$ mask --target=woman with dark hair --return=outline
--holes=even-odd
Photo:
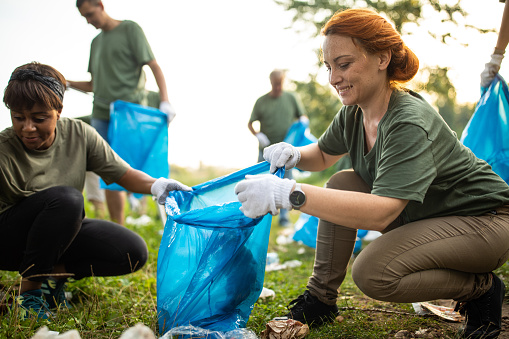
[[[10,109],[12,126],[0,132],[0,231],[5,241],[0,248],[0,270],[18,271],[22,277],[17,303],[26,311],[33,310],[38,317],[47,318],[52,315],[50,309],[61,306],[69,307],[64,291],[67,278],[79,279],[92,276],[113,276],[129,274],[138,270],[146,263],[148,255],[146,244],[140,236],[126,228],[112,222],[85,218],[82,192],[86,171],[93,171],[99,175],[109,184],[115,182],[132,192],[155,195],[159,203],[163,203],[170,190],[191,190],[175,180],[162,178],[156,179],[131,167],[116,154],[94,129],[81,121],[61,117],[66,80],[61,74],[50,66],[33,62],[14,69],[4,93],[4,104]]]
[[[463,145],[437,112],[419,94],[403,88],[403,84],[412,79],[418,70],[419,61],[413,52],[405,45],[397,31],[382,17],[373,11],[364,9],[350,9],[335,14],[323,28],[323,61],[329,73],[329,82],[335,89],[344,105],[316,144],[297,148],[283,142],[264,149],[264,158],[271,163],[271,169],[296,167],[309,171],[321,171],[333,165],[345,154],[350,154],[353,169],[334,174],[324,188],[277,178],[273,175],[248,177],[237,185],[236,190],[245,216],[256,217],[269,213],[277,214],[279,208],[294,208],[320,218],[314,268],[305,292],[292,302],[288,317],[313,325],[332,320],[339,313],[336,304],[339,288],[345,277],[356,239],[357,229],[378,230],[384,234],[372,242],[356,257],[352,269],[353,280],[365,294],[377,300],[405,303],[435,300],[445,298],[457,300],[459,312],[467,314],[462,336],[492,338],[498,337],[501,327],[501,311],[505,288],[503,283],[492,271],[504,264],[509,257],[509,186],[484,162]]]

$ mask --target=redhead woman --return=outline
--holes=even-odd
[[[333,165],[344,155],[350,154],[353,169],[339,172],[332,176],[324,188],[277,178],[272,175],[247,177],[235,187],[244,215],[255,218],[267,213],[276,214],[280,208],[294,208],[319,218],[316,253],[313,273],[308,282],[306,291],[290,304],[288,317],[313,325],[318,325],[331,320],[339,313],[336,302],[355,243],[357,229],[375,230],[384,233],[360,253],[353,263],[352,276],[355,283],[367,296],[383,301],[409,303],[447,298],[456,300],[460,312],[466,315],[466,323],[462,331],[464,337],[497,338],[501,328],[501,311],[505,289],[503,282],[492,272],[506,262],[509,256],[509,187],[488,165],[460,143],[456,135],[433,108],[418,94],[403,87],[418,72],[419,60],[405,44],[396,30],[382,17],[373,11],[364,9],[349,9],[335,14],[323,28],[323,61],[328,71],[330,84],[337,92],[343,105],[317,144],[296,148],[283,142],[266,148],[263,155],[273,169],[297,167],[309,171],[321,171]]]

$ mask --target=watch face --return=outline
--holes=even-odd
[[[305,194],[301,191],[294,190],[290,195],[290,202],[294,207],[298,207],[302,206],[305,202],[306,196],[305,198]]]

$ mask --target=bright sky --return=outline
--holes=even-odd
[[[255,100],[270,90],[268,75],[273,68],[287,68],[289,79],[304,80],[309,72],[316,72],[314,48],[319,47],[319,41],[289,29],[291,16],[271,0],[206,0],[184,1],[152,0],[104,0],[106,12],[115,19],[127,19],[135,21],[143,28],[155,55],[166,77],[170,99],[178,115],[169,127],[169,163],[189,167],[196,167],[200,164],[233,168],[242,168],[255,164],[257,157],[257,139],[248,131],[247,124]],[[3,0],[0,5],[0,44],[3,48],[0,71],[0,86],[3,91],[14,68],[25,63],[36,61],[54,66],[69,80],[89,80],[87,69],[91,41],[99,32],[81,17],[75,5],[75,0]],[[473,30],[461,29],[461,41],[450,42],[448,46],[440,45],[424,34],[417,34],[404,40],[420,59],[421,64],[438,65],[451,68],[449,75],[457,89],[459,101],[476,102],[479,98],[479,76],[496,43],[496,34],[478,35]],[[465,24],[498,30],[504,5],[495,0],[486,0],[481,4],[475,0],[462,0],[463,7],[469,15]],[[74,117],[91,114],[92,96],[70,90],[65,94],[63,116]],[[9,112],[2,103],[0,107],[0,130],[11,126]],[[436,17],[424,26],[434,32],[447,31],[447,26]],[[149,68],[148,89],[158,90]],[[508,80],[509,66],[502,64],[501,74]],[[322,68],[319,79],[325,79]]]

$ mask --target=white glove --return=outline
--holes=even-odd
[[[281,142],[270,146],[264,149],[263,154],[264,159],[270,163],[270,173],[276,172],[277,168],[280,168],[284,166],[286,170],[290,169],[296,166],[300,160],[301,156],[300,151],[295,147],[285,142]]]
[[[300,122],[305,123],[309,123],[309,118],[307,116],[303,115],[299,117]]]
[[[169,125],[176,115],[176,113],[172,105],[167,101],[162,101],[160,104],[159,110],[166,114],[167,116],[167,121]]]
[[[485,64],[485,68],[483,72],[481,74],[481,86],[487,88],[485,87],[489,87],[495,76],[499,71],[501,64],[502,60],[505,56],[501,54],[493,54],[492,53],[490,62]]]
[[[178,190],[187,191],[191,191],[191,188],[175,180],[163,178],[161,177],[154,182],[151,187],[151,193],[156,197],[158,204],[164,205],[167,197],[170,191]]]
[[[266,135],[264,133],[260,132],[256,134],[256,136],[258,140],[261,147],[262,148],[264,148],[270,145],[270,141]]]
[[[291,209],[292,207],[289,200],[289,196],[295,184],[295,180],[286,179],[282,179],[274,175],[268,174],[262,175],[246,175],[245,180],[238,183],[235,187],[235,192],[242,205],[240,209],[246,217],[253,218],[257,218],[265,215],[270,212],[273,216],[279,213],[278,208]]]

